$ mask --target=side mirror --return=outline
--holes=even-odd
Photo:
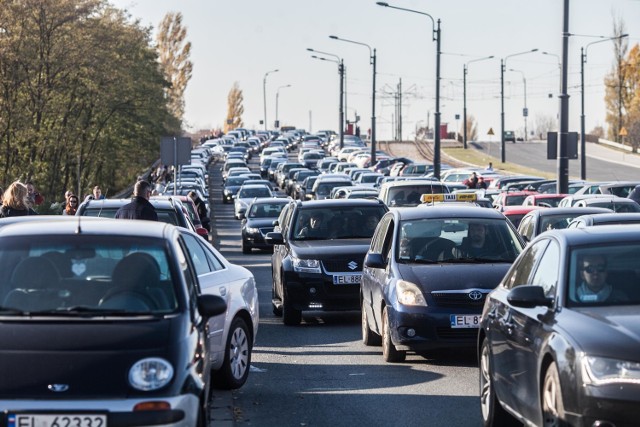
[[[201,316],[207,318],[219,315],[225,312],[227,308],[227,305],[225,301],[222,297],[214,295],[205,294],[198,296],[197,303],[198,312],[199,312]]]
[[[207,229],[203,227],[200,227],[196,228],[196,233],[200,236],[206,239],[208,239],[208,234],[209,234]]]
[[[384,260],[383,256],[381,254],[373,253],[368,253],[365,258],[364,265],[367,267],[371,268],[382,269],[386,268],[386,263]]]
[[[510,291],[507,296],[507,301],[514,306],[525,308],[533,308],[538,306],[551,307],[553,304],[553,299],[545,296],[544,290],[541,286],[529,285],[523,285],[515,288]]]
[[[238,215],[239,219],[244,220],[246,217],[244,212],[240,212]]]
[[[281,232],[272,231],[274,232],[270,232],[265,235],[265,242],[272,245],[279,244],[283,244],[284,240]]]

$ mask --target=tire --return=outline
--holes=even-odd
[[[542,416],[543,426],[550,427],[558,427],[569,426],[564,420],[565,415],[562,392],[558,370],[556,363],[552,362],[549,366],[545,374],[541,395],[542,397]]]
[[[285,296],[286,292],[286,286],[283,280],[282,284],[283,288],[282,305],[283,321],[285,325],[290,326],[298,326],[301,322],[301,310],[295,309],[289,301],[288,297]]]
[[[244,239],[242,242],[242,253],[245,254],[251,254],[252,250],[251,246],[246,245]]]
[[[249,374],[252,348],[252,342],[250,333],[246,323],[242,318],[236,317],[232,322],[227,339],[223,364],[218,371],[213,372],[213,383],[218,388],[229,390],[241,387],[246,381]]]
[[[486,339],[482,342],[481,346],[479,379],[482,420],[484,427],[510,425],[515,421],[504,409],[499,402],[495,394],[495,389],[493,385],[493,379],[489,345]]]
[[[392,342],[388,319],[388,311],[386,306],[383,310],[382,319],[382,327],[383,331],[382,340],[383,357],[385,362],[392,363],[396,363],[403,362],[406,358],[406,351],[397,350]]]
[[[361,309],[362,341],[365,346],[381,346],[381,337],[370,329],[369,324],[367,313],[363,301],[361,304]]]

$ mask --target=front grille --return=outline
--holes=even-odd
[[[261,234],[264,236],[268,233],[273,231],[274,229],[274,227],[261,227],[263,228],[259,228]]]
[[[332,273],[353,272],[362,272],[363,268],[364,256],[356,257],[351,257],[347,256],[342,259],[338,260],[323,260],[322,263],[326,272]]]
[[[460,328],[460,329],[445,327],[437,327],[436,331],[438,338],[442,339],[459,340],[473,340],[477,339],[478,335],[478,328]]]
[[[465,308],[479,308],[483,307],[486,297],[486,293],[482,293],[482,297],[480,299],[474,300],[469,297],[469,292],[452,293],[446,292],[432,292],[431,295],[437,305],[441,307]]]

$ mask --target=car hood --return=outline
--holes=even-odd
[[[637,306],[614,306],[612,307],[595,307],[568,309],[564,309],[558,319],[558,326],[565,329],[568,333],[579,345],[582,351],[588,354],[638,362],[640,358],[638,351],[640,347],[640,319]]]
[[[347,239],[323,240],[291,241],[291,248],[294,255],[299,258],[316,259],[331,259],[353,254],[362,254],[363,258],[370,247],[370,239],[365,238],[361,239]]]
[[[493,264],[398,264],[398,269],[401,277],[405,280],[419,285],[423,291],[428,293],[437,290],[485,289],[495,289],[512,264],[506,263],[496,263]]]
[[[128,372],[132,365],[140,359],[148,357],[161,357],[171,362],[177,375],[177,345],[187,345],[178,339],[178,331],[184,328],[179,326],[180,316],[170,318],[143,320],[135,320],[120,318],[112,320],[89,320],[74,318],[47,320],[5,321],[0,324],[0,400],[22,398],[68,399],[73,397],[88,398],[100,396],[104,398],[109,396],[121,398],[135,392],[128,384]],[[53,393],[47,387],[53,384],[69,385],[65,393]]]

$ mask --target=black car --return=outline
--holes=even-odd
[[[582,215],[604,213],[612,213],[611,209],[591,207],[566,207],[564,208],[556,207],[554,208],[548,208],[532,210],[523,217],[518,226],[517,230],[526,243],[532,240],[538,235],[548,230],[555,229],[565,229],[573,219]]]
[[[228,178],[223,185],[222,198],[222,202],[226,204],[233,202],[233,197],[237,194],[241,187],[244,182],[250,179],[249,177],[239,176]]]
[[[510,222],[500,213],[492,209],[457,203],[453,207],[444,203],[409,209],[393,209],[383,217],[374,235],[365,260],[361,289],[362,337],[364,345],[382,345],[383,359],[388,362],[403,362],[408,351],[422,352],[440,348],[464,347],[473,348],[476,343],[481,311],[486,295],[495,288],[523,248],[523,244]]]
[[[212,383],[210,319],[227,311],[224,299],[201,291],[197,273],[178,228],[161,222],[141,221],[83,220],[14,223],[0,229],[0,302],[0,379],[0,399],[4,412],[0,417],[5,426],[177,426],[207,425],[209,391]]]
[[[640,251],[640,225],[612,225],[545,232],[530,243],[485,302],[477,346],[480,363],[480,387],[483,425],[514,425],[514,419],[527,425],[546,426],[637,426],[640,413],[640,282],[637,255]]]
[[[279,218],[279,230],[267,234],[266,241],[275,245],[272,257],[273,294],[272,301],[274,314],[283,316],[284,325],[296,325],[300,323],[302,310],[356,310],[359,306],[359,295],[363,261],[377,222],[387,210],[386,206],[378,201],[356,199],[356,200],[292,201],[286,215]]]
[[[307,200],[311,200],[313,197],[313,193],[312,193],[315,182],[318,178],[317,174],[316,176],[310,176],[306,178],[301,182],[296,184],[293,196],[291,196],[295,199],[302,200],[302,201]]]
[[[288,204],[290,200],[283,198],[259,198],[251,203],[246,212],[242,221],[242,254],[250,254],[253,248],[268,250],[273,250],[273,245],[266,243],[264,237],[267,233],[274,231],[274,222],[278,217],[284,206]]]

